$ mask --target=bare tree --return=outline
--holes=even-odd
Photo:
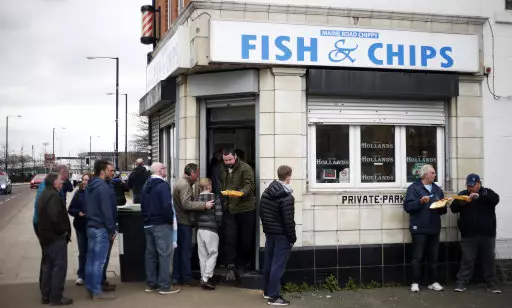
[[[3,169],[5,165],[5,159],[6,147],[5,143],[1,143],[3,144],[0,144],[0,169]]]
[[[148,148],[149,144],[149,128],[148,123],[149,125],[148,117],[135,115],[137,122],[137,132],[133,136],[130,144],[133,150],[139,152],[146,152]]]

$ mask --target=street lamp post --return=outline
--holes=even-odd
[[[92,165],[92,136],[93,138],[92,134],[90,137],[90,141],[89,156],[89,169]],[[98,138],[101,136],[96,136],[94,137]]]
[[[7,174],[8,170],[8,135],[9,117],[17,118],[21,118],[23,116],[19,115],[10,115],[6,116],[6,144],[5,161],[5,171]]]
[[[58,129],[54,127],[53,130],[52,145],[52,154],[55,155],[55,130]],[[61,127],[61,129],[65,129],[65,127]]]
[[[128,113],[128,94],[123,93],[118,95],[120,95],[126,96],[125,97],[125,150],[124,165],[127,170],[128,168],[128,158],[127,153],[128,127],[127,123]],[[107,93],[107,95],[114,95],[114,93]]]
[[[118,126],[119,100],[119,57],[92,57],[88,56],[90,57],[85,57],[89,60],[100,59],[111,59],[116,61],[116,96],[116,118],[115,123],[116,121],[116,127],[115,150],[115,168],[117,172],[119,169],[119,161],[118,142],[119,130]]]

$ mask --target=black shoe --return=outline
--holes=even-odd
[[[487,290],[490,292],[497,294],[503,293],[502,292],[500,288],[498,288],[498,287],[495,283],[489,283],[487,286]]]
[[[53,306],[64,306],[73,304],[73,299],[64,297],[63,297],[58,301],[54,302],[50,302],[50,305]]]
[[[49,298],[43,298],[45,297],[41,298],[41,304],[45,305],[50,303]]]
[[[200,282],[194,279],[191,279],[183,283],[184,286],[193,287],[197,287],[200,283]]]
[[[268,299],[268,305],[279,306],[286,306],[290,305],[290,302],[286,300],[280,296],[277,297]]]
[[[107,282],[105,282],[102,286],[102,291],[107,292],[112,292],[116,291],[116,286],[115,284],[111,284]]]
[[[456,287],[454,289],[455,292],[463,292],[467,290],[464,284],[462,283],[457,283]]]
[[[216,287],[215,286],[210,280],[205,282],[206,281],[201,280],[201,285],[204,290],[215,290]]]

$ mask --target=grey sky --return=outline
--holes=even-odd
[[[33,0],[29,1],[1,0],[0,8],[0,143],[5,143],[5,116],[21,114],[22,118],[9,119],[9,148],[18,153],[24,145],[24,152],[30,153],[33,144],[37,155],[43,151],[43,142],[50,143],[47,150],[51,153],[52,127],[66,127],[56,132],[55,149],[57,156],[89,150],[89,135],[101,136],[92,140],[93,151],[113,151],[115,136],[115,96],[106,96],[106,92],[115,92],[115,60],[86,60],[85,56],[101,56],[120,57],[120,93],[128,93],[129,103],[128,129],[129,139],[136,129],[133,114],[138,112],[138,100],[145,92],[146,55],[151,48],[140,43],[140,7],[151,2],[146,0]],[[119,116],[119,149],[124,150],[125,120],[124,96],[120,96]]]

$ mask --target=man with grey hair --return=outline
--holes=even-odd
[[[412,238],[412,258],[411,262],[413,275],[413,279],[411,287],[411,292],[419,292],[419,283],[421,279],[421,261],[424,255],[428,254],[428,263],[430,271],[428,288],[437,291],[445,290],[438,282],[437,264],[439,248],[439,239],[441,227],[441,221],[440,216],[447,213],[447,208],[430,209],[431,203],[444,199],[444,194],[441,188],[435,184],[436,172],[433,166],[428,164],[422,166],[420,170],[420,178],[409,186],[407,190],[404,202],[404,210],[410,215],[410,230]]]
[[[180,289],[171,286],[170,272],[171,258],[173,251],[173,230],[174,213],[172,205],[171,189],[164,179],[166,176],[166,167],[161,162],[154,162],[151,167],[152,174],[143,187],[141,193],[141,211],[144,217],[144,228],[146,240],[145,266],[146,274],[146,292],[157,292],[162,295],[178,293]]]
[[[141,203],[141,192],[144,185],[148,179],[150,175],[144,166],[144,162],[142,158],[138,158],[135,162],[136,167],[134,169],[130,174],[128,180],[128,188],[132,190],[133,194],[133,203]]]

